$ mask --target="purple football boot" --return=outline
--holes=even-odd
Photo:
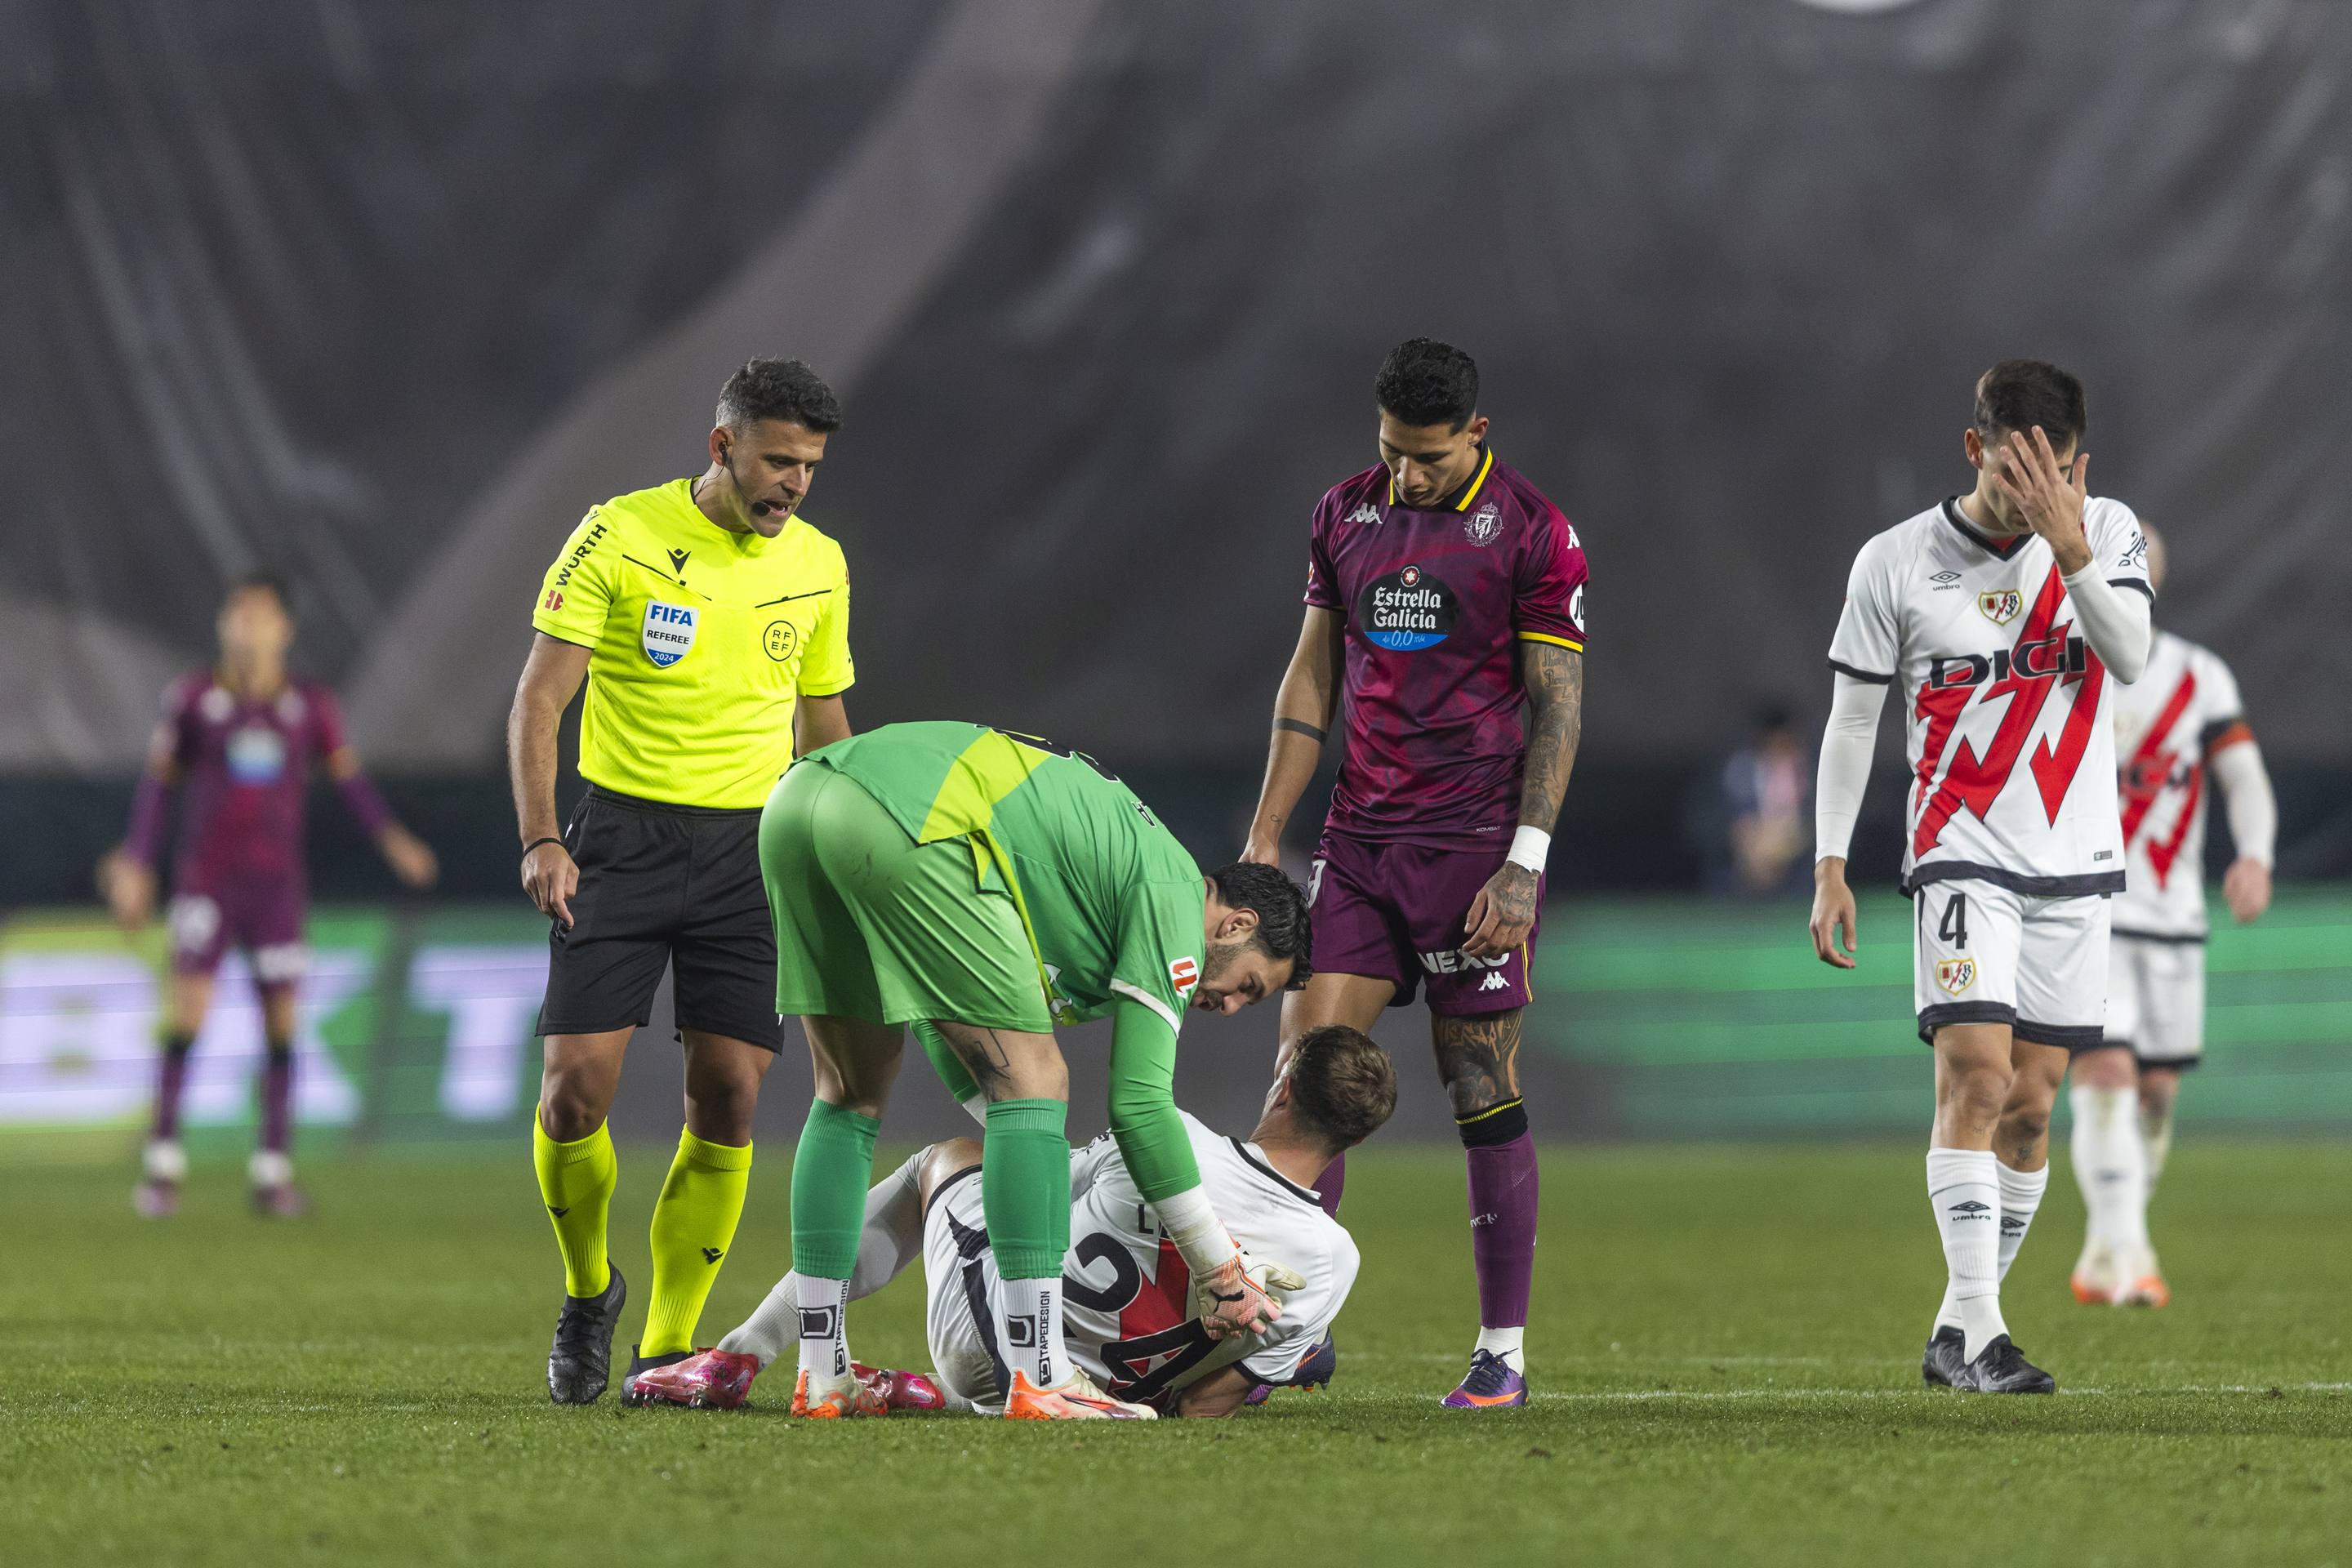
[[[1457,1409],[1475,1409],[1524,1406],[1528,1401],[1528,1390],[1525,1378],[1501,1357],[1483,1349],[1475,1351],[1469,1370],[1460,1385],[1442,1400],[1443,1407]]]

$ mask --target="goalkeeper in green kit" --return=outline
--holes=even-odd
[[[800,1328],[796,1415],[880,1414],[887,1405],[856,1379],[843,1324],[879,1124],[909,1023],[952,1093],[983,1120],[985,1230],[1005,1279],[995,1347],[1011,1377],[1005,1413],[1014,1418],[1149,1417],[1149,1409],[1110,1399],[1073,1366],[1061,1346],[1060,1279],[1068,1240],[1067,1074],[1053,1025],[1111,1018],[1109,1123],[1122,1156],[1194,1281],[1195,1303],[1213,1335],[1256,1331],[1280,1316],[1279,1289],[1298,1287],[1278,1262],[1243,1256],[1209,1205],[1171,1090],[1178,1030],[1187,1007],[1227,1014],[1304,983],[1308,972],[1307,895],[1276,868],[1236,863],[1204,878],[1186,850],[1129,789],[1083,756],[1031,738],[961,722],[888,725],[809,753],[787,771],[763,809],[759,849],[777,938],[779,1013],[802,1015],[815,1062],[815,1094],[793,1163],[793,1232]]]

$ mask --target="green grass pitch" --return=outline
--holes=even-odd
[[[2006,1299],[2019,1341],[2062,1379],[2056,1399],[1970,1399],[1920,1391],[1916,1363],[1941,1278],[1916,1147],[1658,1146],[1548,1151],[1545,1228],[1530,1342],[1538,1402],[1523,1413],[1441,1412],[1475,1324],[1458,1153],[1396,1146],[1352,1161],[1347,1208],[1366,1267],[1339,1329],[1339,1382],[1225,1423],[1034,1427],[942,1416],[812,1425],[782,1415],[783,1378],[762,1382],[744,1414],[551,1408],[541,1374],[559,1283],[526,1152],[343,1156],[310,1167],[317,1215],[289,1226],[247,1218],[234,1165],[200,1167],[181,1220],[148,1226],[130,1215],[126,1170],[50,1164],[0,1169],[0,1313],[13,1357],[0,1385],[0,1558],[15,1564],[553,1563],[1395,1562],[2352,1563],[2352,1161],[2338,1146],[2209,1142],[2185,1139],[2156,1204],[2177,1303],[2159,1313],[2076,1307],[2064,1288],[2081,1215],[2063,1162]],[[702,1326],[710,1340],[746,1311],[786,1263],[787,1159],[763,1155],[746,1221]],[[921,1363],[920,1281],[911,1276],[856,1310],[852,1342],[863,1359]],[[614,1254],[644,1296],[646,1217],[663,1157],[625,1151]]]

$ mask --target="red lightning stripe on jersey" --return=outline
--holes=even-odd
[[[2045,741],[2032,762],[2046,810],[2053,820],[2087,747],[2105,672],[2095,655],[2087,655],[2084,673],[2064,673],[2064,628],[2054,624],[2064,599],[2063,578],[2053,563],[2010,653],[2012,674],[1980,689],[1983,700],[2008,700],[2000,725],[1982,756],[1969,741],[1961,741],[1940,785],[1919,819],[1912,847],[1915,859],[1936,847],[1944,826],[1963,805],[1982,821],[2008,783],[2051,691],[2061,684],[2076,685],[2074,703],[2054,752]],[[2044,674],[2028,674],[2029,648],[2053,643],[2059,647],[2058,668]],[[1959,710],[1955,707],[1939,737],[1931,731],[1921,756],[1923,788]],[[1921,688],[1919,709],[1938,721],[1946,719],[1942,695]],[[1962,709],[1974,689],[1959,688]]]
[[[2127,797],[2121,819],[2122,836],[2126,846],[2132,841],[2161,789],[2169,771],[2170,754],[2163,743],[2193,698],[2196,688],[2194,672],[2187,669],[2155,721],[2147,728],[2124,773]]]
[[[2192,766],[2189,771],[2182,807],[2172,832],[2164,843],[2148,845],[2148,858],[2160,889],[2168,882],[2169,872],[2178,858],[2196,812],[2201,791],[2202,770],[2201,766]]]

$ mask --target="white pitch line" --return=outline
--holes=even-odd
[[[1677,1400],[1838,1399],[1908,1397],[1932,1392],[1923,1387],[1902,1389],[1878,1387],[1867,1389],[1810,1388],[1699,1390],[1629,1390],[1586,1392],[1538,1392],[1529,1395],[1534,1401],[1635,1402]],[[2058,1393],[2068,1395],[2157,1397],[2179,1394],[2263,1394],[2275,1388],[2284,1393],[2333,1393],[2352,1391],[2352,1382],[2308,1382],[2257,1385],[2186,1385],[2127,1388],[2062,1388]]]

